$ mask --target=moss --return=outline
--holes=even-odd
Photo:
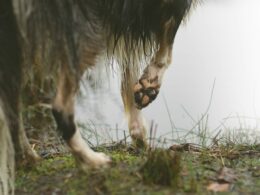
[[[17,170],[16,185],[16,194],[22,195],[29,194],[67,194],[71,195],[100,194],[152,194],[156,195],[167,194],[209,194],[206,189],[209,183],[215,180],[218,171],[223,165],[224,160],[226,165],[234,170],[239,177],[232,185],[232,194],[257,194],[260,190],[260,182],[258,174],[260,163],[259,154],[249,155],[241,155],[234,159],[216,156],[216,152],[208,150],[202,153],[182,152],[180,154],[172,153],[168,150],[158,149],[145,155],[141,154],[137,155],[125,148],[116,148],[107,150],[106,148],[98,148],[108,154],[113,158],[113,163],[110,168],[92,171],[85,173],[77,169],[73,157],[69,155],[54,156],[41,162],[32,168],[21,168]]]
[[[156,150],[149,152],[147,159],[140,171],[142,173],[144,181],[147,183],[152,184],[150,183],[155,184],[172,186],[176,186],[178,177],[181,170],[181,166],[180,161],[181,159],[180,154],[173,152],[174,151],[160,149],[156,149]]]

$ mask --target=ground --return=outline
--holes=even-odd
[[[29,194],[69,194],[73,195],[84,194],[176,194],[174,193],[185,194],[193,193],[202,194],[209,194],[213,191],[222,191],[228,194],[256,194],[260,193],[260,148],[245,148],[234,155],[229,157],[223,152],[223,156],[212,151],[206,151],[198,152],[190,151],[172,152],[176,156],[171,159],[173,173],[169,175],[170,167],[163,163],[159,163],[151,157],[152,153],[160,152],[158,158],[160,162],[165,160],[160,158],[166,150],[158,149],[147,154],[134,152],[128,148],[121,145],[120,147],[108,148],[99,148],[99,150],[104,151],[113,158],[113,162],[110,168],[99,170],[90,170],[86,173],[81,171],[77,168],[73,158],[70,154],[60,154],[45,158],[35,166],[27,168],[21,168],[17,170],[16,181],[16,194],[22,195]],[[148,158],[153,165],[147,166]],[[173,169],[175,165],[178,169]]]
[[[147,150],[137,150],[130,145],[124,142],[114,143],[93,148],[96,150],[104,152],[112,157],[113,162],[109,169],[93,170],[83,172],[77,168],[76,163],[64,144],[55,133],[47,133],[50,129],[54,132],[52,125],[45,126],[41,123],[28,123],[25,119],[25,126],[29,135],[32,146],[42,157],[42,161],[33,166],[21,167],[17,168],[16,175],[16,194],[21,195],[37,195],[41,194],[46,195],[61,195],[110,194],[199,194],[213,194],[216,192],[223,192],[220,194],[260,194],[260,144],[254,144],[249,145],[241,144],[237,144],[230,142],[223,144],[216,143],[210,147],[204,147],[192,144],[183,144],[173,145],[169,148],[154,148]],[[46,120],[38,120],[44,123],[53,124],[48,116]],[[38,114],[34,114],[24,118],[39,118]]]

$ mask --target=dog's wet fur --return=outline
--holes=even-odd
[[[14,172],[14,162],[35,161],[40,157],[31,149],[21,124],[19,107],[20,101],[21,66],[27,67],[36,62],[42,64],[46,69],[50,68],[58,72],[58,80],[56,94],[52,104],[53,113],[58,129],[77,160],[80,167],[84,169],[106,167],[110,162],[110,158],[104,154],[92,151],[82,138],[74,123],[74,103],[75,95],[78,89],[82,74],[97,63],[97,59],[101,56],[106,56],[107,62],[103,68],[108,68],[111,63],[117,64],[121,80],[121,92],[128,120],[130,134],[136,147],[146,147],[146,132],[141,110],[152,102],[159,92],[165,70],[171,64],[173,42],[179,26],[190,10],[199,0],[43,0],[0,0],[0,156],[1,160],[0,169],[0,193],[5,195],[14,192],[12,183]]]

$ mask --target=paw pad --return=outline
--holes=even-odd
[[[151,103],[157,96],[159,92],[160,85],[158,83],[158,79],[154,79],[150,80],[146,79],[141,79],[134,87],[134,95],[136,106],[139,109],[141,109],[145,107]]]

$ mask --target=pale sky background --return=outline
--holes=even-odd
[[[170,113],[175,126],[182,129],[189,129],[193,127],[194,123],[184,110],[184,107],[196,122],[202,116],[208,106],[214,81],[215,79],[215,86],[212,101],[208,114],[209,118],[208,125],[210,129],[222,128],[224,127],[239,128],[241,125],[247,128],[256,129],[260,129],[260,0],[205,0],[205,2],[194,10],[186,24],[181,26],[175,40],[173,56],[173,63],[170,67],[165,76],[160,94],[156,101],[143,111],[148,123],[153,119],[158,125],[158,136],[171,131],[171,125],[163,97],[164,96],[167,102]],[[91,98],[87,98],[77,106],[77,117],[81,122],[92,120],[96,123],[106,123],[112,126],[119,125],[119,128],[126,128],[126,122],[123,118],[122,103],[119,94],[118,86],[111,85],[103,95],[94,96],[92,93]],[[233,119],[223,120],[227,117],[234,117]],[[222,122],[226,125],[218,127]],[[90,106],[85,107],[81,106],[87,104]],[[93,113],[98,107],[98,112]],[[246,120],[244,117],[251,118]]]

